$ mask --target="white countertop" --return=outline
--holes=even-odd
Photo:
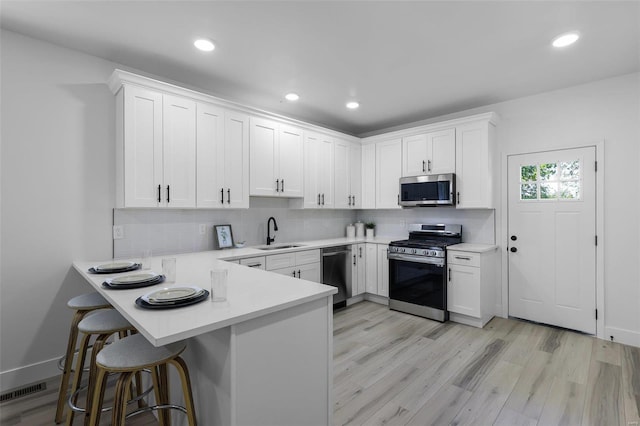
[[[101,284],[108,278],[124,274],[92,274],[87,272],[90,267],[112,261],[79,261],[72,263],[75,269],[144,335],[156,347],[219,329],[337,293],[334,287],[243,266],[221,260],[227,260],[313,249],[338,245],[368,242],[387,244],[395,238],[377,237],[373,239],[357,238],[339,238],[299,243],[301,247],[267,251],[252,247],[163,256],[151,258],[151,272],[162,273],[161,258],[176,257],[176,282],[159,284],[153,286],[127,290],[104,289]],[[140,296],[165,287],[194,284],[210,291],[209,271],[215,268],[224,268],[229,270],[227,297],[227,302],[212,302],[208,300],[193,305],[175,309],[159,310],[148,310],[137,307],[134,301]]]
[[[447,246],[447,250],[452,250],[463,251],[467,252],[480,253],[492,251],[497,249],[498,247],[497,245],[483,244],[463,243],[452,245]]]

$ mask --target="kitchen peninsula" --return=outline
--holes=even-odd
[[[218,424],[231,425],[259,424],[264,425],[331,425],[333,409],[331,399],[332,377],[332,298],[337,289],[333,287],[250,268],[220,260],[224,252],[209,251],[175,256],[177,263],[176,285],[192,284],[209,290],[209,271],[214,268],[226,268],[229,272],[227,302],[213,302],[209,300],[190,306],[166,310],[143,310],[134,305],[136,298],[164,285],[127,290],[105,290],[100,283],[113,275],[96,275],[86,272],[90,267],[102,262],[74,262],[74,268],[152,343],[158,346],[188,338],[187,349],[183,356],[189,368],[199,424],[214,425]],[[172,378],[172,399],[180,401],[179,381]],[[161,271],[161,257],[151,258],[151,271]],[[179,413],[174,416],[176,421],[186,421]]]

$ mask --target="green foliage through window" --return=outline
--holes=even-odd
[[[580,171],[580,160],[565,162],[547,163],[532,165],[524,165],[520,167],[520,200],[535,200],[580,199],[581,180]]]

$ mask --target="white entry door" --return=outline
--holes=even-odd
[[[596,216],[595,147],[589,147],[528,154],[508,156],[508,197],[509,315],[515,317],[577,330],[592,334],[596,334]]]

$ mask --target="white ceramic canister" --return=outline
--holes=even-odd
[[[363,223],[359,221],[355,224],[355,231],[356,237],[360,238],[364,237],[365,233],[364,227],[364,223]]]
[[[354,238],[356,233],[356,229],[354,225],[353,224],[349,224],[348,226],[347,224],[346,230],[347,238]]]

